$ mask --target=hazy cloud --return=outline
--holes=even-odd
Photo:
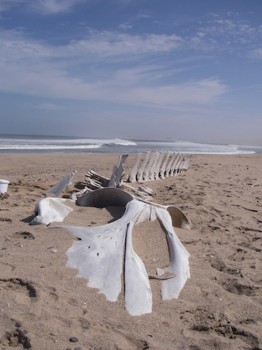
[[[0,12],[8,11],[9,10],[13,7],[21,4],[25,4],[28,2],[24,0],[1,0],[0,5]]]
[[[262,60],[262,48],[258,48],[253,50],[252,50],[250,54],[250,57],[256,59],[260,60],[261,58]]]
[[[52,48],[35,40],[30,39],[24,36],[22,32],[14,30],[2,30],[0,33],[0,40],[1,54],[0,61],[12,62],[16,62],[18,61],[27,59],[32,60],[50,57],[54,55]]]
[[[131,35],[114,32],[105,32],[107,31],[100,32],[94,31],[89,33],[88,38],[78,41],[74,41],[67,45],[65,49],[74,53],[76,52],[82,54],[87,53],[96,54],[100,54],[108,56],[129,55],[129,54],[138,55],[149,53],[158,53],[171,51],[179,47],[183,40],[178,36],[174,34],[171,35],[157,34]]]
[[[231,14],[225,17],[222,17],[215,14],[211,14],[209,19],[201,24],[197,29],[194,35],[188,38],[189,45],[197,49],[210,50],[235,52],[244,48],[249,50],[258,44],[262,40],[260,27],[251,25],[248,21],[234,18]]]
[[[86,39],[76,41],[72,41],[64,45],[58,46],[52,46],[26,37],[22,32],[13,30],[14,31],[0,31],[0,42],[2,59],[12,60],[10,61],[26,58],[30,59],[41,58],[56,58],[85,56],[90,54],[102,57],[107,56],[116,56],[129,55],[138,56],[157,53],[165,53],[176,49],[182,44],[182,39],[175,35],[158,35],[154,34],[136,35],[123,34],[115,32],[98,32],[94,31],[87,34]],[[92,59],[90,55],[88,59]]]
[[[259,129],[261,105],[260,62],[262,58],[262,26],[258,24],[260,15],[235,9],[232,4],[201,5],[193,13],[184,2],[170,14],[168,3],[163,6],[158,2],[121,0],[0,0],[0,80],[2,129],[8,131],[53,132],[77,134],[95,132],[114,135],[121,133],[130,137],[140,136],[167,137],[192,137],[198,133],[211,140],[219,137],[224,140],[226,134],[230,140],[241,133],[237,129],[242,127],[242,132],[259,138]],[[216,8],[221,15],[207,13],[207,8]],[[102,131],[100,125],[111,125]],[[105,13],[104,3],[106,8],[110,13]]]
[[[56,14],[70,11],[73,7],[79,3],[86,1],[87,0],[33,0],[35,1],[30,4],[30,7],[38,12],[45,14]]]
[[[58,98],[79,100],[106,101],[136,105],[142,104],[154,106],[169,107],[174,107],[180,104],[209,104],[216,98],[226,92],[226,85],[215,79],[203,80],[186,83],[158,86],[147,85],[137,82],[137,78],[126,80],[119,79],[120,73],[109,73],[102,79],[92,82],[86,78],[81,79],[72,77],[66,72],[46,63],[38,66],[13,64],[8,66],[0,64],[1,85],[0,90],[41,97]]]
[[[70,11],[73,7],[79,3],[83,2],[87,2],[89,0],[1,0],[0,5],[0,12],[7,11],[16,6],[18,6],[22,5],[27,7],[28,8],[41,14],[55,14],[62,13]]]
[[[123,23],[119,25],[119,29],[124,30],[125,31],[130,29],[133,28],[133,25],[129,24],[131,23],[125,22],[127,23]]]
[[[0,60],[0,90],[47,98],[57,98],[90,101],[105,101],[117,103],[148,106],[174,109],[182,106],[201,105],[210,105],[229,90],[227,84],[217,78],[209,77],[187,80],[182,83],[173,79],[179,71],[186,70],[191,63],[184,61],[177,67],[171,55],[188,47],[197,47],[201,53],[203,46],[212,44],[215,49],[218,45],[217,31],[227,33],[230,42],[231,35],[248,34],[252,36],[256,31],[249,26],[242,23],[234,23],[230,20],[225,21],[216,17],[213,22],[214,28],[201,26],[192,36],[189,40],[175,34],[149,34],[133,35],[126,33],[90,30],[83,39],[69,42],[59,46],[54,46],[29,38],[22,31],[0,31],[0,38],[1,55]],[[79,1],[63,1],[37,1],[38,5],[45,6],[54,11],[69,8]],[[53,110],[60,107],[53,104],[41,104],[37,108]],[[166,60],[160,59],[156,60],[154,64],[144,64],[157,55],[166,56]],[[261,49],[255,49],[252,57],[261,58],[262,54]],[[117,59],[117,66],[110,63],[110,59]],[[77,69],[81,71],[81,75],[76,74]],[[77,68],[74,61],[78,63]]]

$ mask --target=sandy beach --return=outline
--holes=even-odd
[[[88,170],[92,169],[104,176],[109,176],[118,160],[118,155],[112,154],[0,154],[0,178],[9,180],[8,196],[0,198],[0,349],[70,350],[174,350],[245,349],[262,350],[262,155],[207,156],[191,155],[189,168],[187,172],[178,176],[146,183],[154,192],[154,202],[165,205],[175,205],[185,213],[192,224],[192,230],[175,229],[179,238],[190,254],[190,277],[177,300],[162,301],[160,294],[160,280],[150,280],[153,296],[153,313],[132,317],[125,311],[123,290],[117,302],[110,302],[95,289],[87,287],[87,280],[76,277],[77,271],[67,267],[67,250],[73,245],[74,237],[65,229],[29,224],[34,215],[35,204],[44,196],[46,191],[64,176],[74,170],[78,171],[69,190],[74,190],[74,184],[83,181]],[[165,238],[157,221],[137,225],[134,234],[134,247],[150,273],[156,264],[166,264]],[[78,226],[106,224],[112,217],[106,209],[81,208],[66,219],[66,223],[77,222]],[[131,157],[127,164],[131,166],[135,158]]]

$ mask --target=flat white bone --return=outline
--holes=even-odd
[[[58,197],[64,190],[67,186],[71,185],[72,181],[73,178],[76,173],[76,171],[72,171],[72,172],[64,177],[57,183],[47,191],[47,194],[50,194],[54,196],[54,197]]]
[[[68,257],[67,267],[76,268],[79,270],[77,276],[87,278],[89,287],[97,288],[102,293],[111,301],[116,301],[121,290],[121,278],[124,255],[124,249],[127,226],[131,222],[133,222],[143,209],[145,203],[133,200],[127,204],[125,213],[120,219],[109,224],[97,227],[88,227],[62,226],[80,240],[75,241],[67,253]]]
[[[148,276],[143,262],[134,251],[132,244],[132,229],[135,224],[144,221],[152,221],[158,219],[161,223],[167,237],[170,264],[166,269],[157,268],[157,274],[162,281],[162,295],[163,299],[177,298],[187,279],[190,275],[188,258],[189,254],[176,235],[173,225],[180,227],[187,227],[188,221],[182,212],[174,207],[164,207],[160,205],[152,205],[135,199],[125,192],[114,188],[108,188],[88,193],[78,200],[80,205],[101,207],[109,205],[126,205],[126,210],[123,216],[118,220],[106,225],[98,227],[86,227],[62,226],[74,234],[78,239],[67,252],[68,258],[67,267],[78,268],[78,276],[87,278],[89,287],[97,288],[111,301],[116,301],[121,290],[121,274],[124,267],[125,289],[125,303],[127,311],[132,315],[139,315],[151,312],[152,308],[152,294]]]
[[[31,225],[38,224],[43,224],[47,225],[53,222],[63,222],[64,219],[73,209],[65,204],[66,201],[70,201],[71,200],[60,198],[54,198],[48,197],[43,199],[42,199],[36,204],[35,211],[36,215],[34,219],[30,222]]]
[[[125,268],[125,305],[128,312],[131,316],[136,316],[152,312],[152,293],[148,276],[144,265],[141,259],[135,252],[133,248],[132,241],[132,230],[135,222],[131,222],[128,226],[126,240]]]

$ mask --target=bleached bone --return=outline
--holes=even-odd
[[[185,158],[183,165],[183,166],[182,170],[185,171],[188,169],[189,165],[189,160]]]
[[[120,185],[123,175],[124,170],[124,166],[125,162],[128,157],[128,154],[120,155],[118,165],[114,167],[113,172],[110,179],[108,187],[117,187]]]
[[[110,179],[106,177],[100,175],[95,172],[96,171],[91,170],[87,172],[85,176],[85,180],[88,186],[89,185],[94,187],[93,189],[101,188],[104,187],[108,187]]]
[[[171,157],[168,163],[166,168],[165,175],[167,177],[171,176],[170,175],[171,168],[174,162],[178,156],[179,154],[174,153]]]
[[[91,191],[91,189],[90,188],[85,186],[83,189],[77,192],[72,192],[69,197],[69,198],[75,202],[77,199],[78,198],[82,196],[86,193]]]
[[[137,180],[137,175],[139,167],[140,162],[142,157],[142,153],[138,153],[137,156],[136,161],[132,169],[128,178],[128,181],[132,183],[132,182],[136,182]]]
[[[182,173],[185,169],[186,161],[186,157],[184,156],[183,155],[181,163],[179,167],[179,173]]]
[[[161,167],[160,172],[160,178],[163,179],[166,177],[166,171],[167,165],[169,161],[169,159],[172,154],[169,150],[166,155],[166,157]]]
[[[183,155],[179,154],[178,154],[176,158],[175,158],[173,163],[170,169],[170,176],[172,176],[176,174],[176,170],[177,170],[179,163],[180,165],[181,160],[183,157]]]
[[[47,191],[47,195],[49,194],[54,196],[56,197],[60,195],[64,190],[67,186],[71,185],[72,181],[72,180],[74,176],[77,172],[76,171],[72,171],[72,172],[64,177],[57,183]]]
[[[126,231],[129,223],[133,221],[139,215],[145,204],[133,200],[127,204],[127,210],[120,219],[106,225],[95,227],[86,227],[62,226],[72,233],[76,237],[82,241],[75,241],[67,253],[68,257],[67,267],[77,268],[79,272],[76,276],[87,278],[89,287],[97,288],[102,293],[111,301],[116,301],[121,290],[121,277],[123,265],[124,253],[124,248],[126,236]]]
[[[153,207],[155,207],[165,209],[167,210],[171,218],[172,222],[172,226],[174,227],[191,230],[191,224],[186,215],[178,208],[172,205],[165,206],[151,201],[149,201],[146,199],[139,199],[139,200],[152,206]]]
[[[130,315],[135,316],[152,312],[152,293],[148,276],[143,262],[140,258],[135,252],[133,248],[132,241],[132,232],[134,223],[132,220],[128,225],[126,237],[126,243],[125,266],[125,306],[127,310]]]
[[[186,215],[178,208],[172,205],[169,205],[164,208],[168,211],[172,221],[172,226],[175,227],[190,230],[191,228],[191,224]]]
[[[145,156],[144,160],[141,165],[142,166],[138,169],[137,176],[137,180],[138,182],[142,182],[143,180],[143,174],[148,163],[151,153],[152,152],[147,152]]]
[[[160,177],[160,168],[164,157],[164,153],[160,153],[160,155],[158,159],[158,161],[155,168],[154,175],[154,180],[158,180]]]
[[[66,201],[70,201],[71,200],[60,198],[54,198],[49,197],[42,199],[38,202],[36,206],[35,211],[36,216],[35,217],[30,223],[32,225],[39,224],[43,224],[47,225],[53,222],[63,222],[64,219],[73,209],[65,204]]]
[[[175,167],[173,175],[176,176],[180,173],[180,168],[183,162],[183,157],[185,156],[181,155],[180,158],[177,163]]]
[[[142,174],[142,181],[149,181],[149,171],[154,161],[154,152],[150,152],[150,153],[147,164],[146,165]]]
[[[85,195],[77,204],[100,207],[111,205],[126,205],[126,211],[120,219],[106,225],[98,227],[86,227],[62,226],[78,238],[67,252],[68,258],[67,266],[78,269],[78,276],[88,278],[88,286],[99,289],[109,300],[116,301],[121,290],[121,277],[125,249],[126,253],[124,267],[125,287],[125,300],[127,311],[132,315],[139,315],[150,312],[152,308],[152,296],[148,277],[143,263],[133,250],[132,241],[132,229],[135,224],[144,221],[159,219],[167,236],[168,248],[170,259],[170,265],[164,269],[157,269],[157,274],[164,277],[169,274],[170,279],[162,281],[162,295],[163,299],[177,298],[186,281],[190,274],[188,260],[189,254],[183,246],[176,235],[172,223],[172,219],[167,208],[151,205],[137,200],[127,193],[115,188],[105,188]],[[124,243],[126,239],[126,250]]]
[[[183,155],[170,152],[162,153],[155,151],[150,151],[145,154],[144,158],[142,153],[138,153],[134,165],[127,176],[125,181],[132,182],[130,183],[157,180],[160,178],[162,179],[166,177],[175,175],[187,169],[188,165],[185,167],[186,158]],[[123,184],[122,180],[124,177],[124,164],[128,155],[122,155],[117,166],[114,166],[110,181],[109,179],[99,175],[92,170],[87,173],[85,178],[88,187],[94,189],[105,187],[118,187]]]
[[[146,167],[143,172],[143,175],[142,176],[144,181],[149,181],[150,179],[150,175],[151,169],[155,161],[156,155],[157,157],[156,152],[151,152],[149,160],[147,165],[146,166]]]
[[[126,183],[123,183],[121,187],[123,190],[127,190],[132,193],[133,197],[138,199],[142,199],[148,202],[150,202],[154,193],[152,189],[142,184],[138,187],[134,187]]]
[[[155,175],[158,162],[160,156],[160,152],[154,152],[154,157],[153,162],[150,169],[149,170],[149,180],[155,180]]]
[[[142,191],[150,196],[153,196],[154,195],[154,191],[150,188],[146,186],[143,184],[141,184],[138,188],[139,191]]]
[[[175,233],[172,225],[172,221],[170,216],[166,210],[159,208],[157,212],[158,217],[162,224],[166,232],[169,249],[170,259],[170,263],[168,267],[164,268],[157,268],[157,274],[161,276],[168,272],[175,274],[175,278],[168,279],[162,282],[162,287],[161,292],[163,300],[178,298],[179,294],[187,280],[190,276],[189,264],[188,257],[189,259],[189,254],[182,244],[178,238]]]
[[[189,160],[187,158],[186,161],[185,170],[187,170],[189,166]]]
[[[185,171],[186,169],[186,161],[187,161],[185,157],[186,156],[183,156],[180,164],[178,170],[177,168],[177,173],[179,174]]]

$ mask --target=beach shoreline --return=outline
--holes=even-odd
[[[233,144],[205,143],[194,141],[170,140],[153,140],[139,139],[135,140],[115,138],[110,139],[81,137],[74,137],[27,135],[0,135],[0,154],[12,154],[16,153],[25,154],[36,153],[40,154],[51,153],[106,153],[127,153],[127,154],[151,151],[153,150],[163,152],[171,151],[186,154],[223,154],[230,155],[247,154],[262,153],[262,147],[258,145],[243,145]]]
[[[131,317],[125,309],[123,289],[117,302],[110,302],[95,289],[89,288],[85,279],[76,277],[78,271],[66,267],[67,252],[74,240],[71,234],[61,228],[49,228],[44,225],[29,226],[29,221],[33,218],[35,205],[44,196],[46,191],[64,176],[75,170],[77,171],[71,190],[77,182],[83,182],[86,172],[92,169],[104,176],[110,177],[114,165],[118,162],[119,154],[91,153],[31,154],[0,154],[0,178],[10,181],[7,198],[0,199],[0,306],[2,311],[0,317],[0,349],[22,349],[31,348],[37,350],[59,349],[63,350],[76,348],[98,350],[121,349],[125,350],[146,349],[163,350],[192,349],[262,349],[262,257],[262,154],[238,155],[187,155],[190,161],[188,172],[178,176],[145,183],[154,191],[154,202],[164,205],[175,205],[184,212],[192,223],[192,230],[174,229],[180,240],[190,254],[190,277],[177,300],[162,301],[160,294],[160,282],[155,280],[150,281],[153,294],[153,312],[139,317]],[[161,229],[153,223],[136,227],[135,242],[141,258],[147,264],[149,258],[164,263],[163,241],[148,242],[151,232],[156,233]],[[84,210],[78,214],[79,225],[102,225],[111,219],[106,211]],[[130,155],[126,166],[134,164],[135,155]]]

